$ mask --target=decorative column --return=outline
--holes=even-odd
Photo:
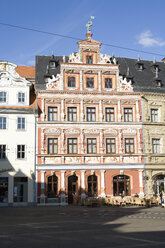
[[[65,187],[65,171],[61,171],[61,204],[64,205],[66,204]]]
[[[136,115],[138,123],[140,120],[139,107],[139,101],[137,99],[136,104],[136,111],[137,115]]]
[[[103,142],[104,144],[103,139],[103,130],[100,130],[100,153],[103,154],[104,153]]]
[[[101,170],[101,197],[105,197],[105,170]]]
[[[64,129],[62,129],[61,132],[61,153],[64,154],[65,154],[65,138]]]
[[[85,189],[85,172],[83,169],[81,172],[81,199],[86,198]]]
[[[80,91],[83,91],[83,85],[82,74],[82,70],[80,70]]]
[[[141,138],[140,129],[137,129],[137,133],[138,147],[138,154],[140,154],[139,159],[139,163],[141,163],[141,150],[142,152],[141,145]]]
[[[121,102],[122,101],[118,100],[118,121],[121,121],[121,116],[122,118],[121,111]]]
[[[140,193],[139,194],[140,196],[144,196],[143,187],[143,170],[139,170],[139,183]]]
[[[80,137],[81,143],[81,154],[84,154],[84,131],[85,130],[81,129]]]
[[[84,119],[83,106],[83,99],[81,99],[80,106],[80,121],[83,121]]]
[[[61,102],[61,121],[64,121],[65,114],[64,113],[64,99],[62,99]]]
[[[99,103],[99,121],[102,122],[103,117],[102,104],[102,100],[100,100]]]
[[[99,71],[98,74],[98,81],[99,87],[99,91],[101,91],[101,71]]]
[[[118,138],[119,146],[118,150],[119,148],[120,159],[120,163],[124,162],[123,161],[122,150],[122,143],[123,145],[122,136],[122,131],[120,128],[118,131]]]
[[[40,204],[45,204],[45,171],[41,171],[41,191],[40,200]]]

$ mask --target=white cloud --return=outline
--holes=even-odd
[[[143,45],[145,47],[158,46],[163,47],[161,46],[165,46],[165,41],[164,41],[158,37],[154,37],[151,31],[150,30],[146,30],[148,31],[143,32],[139,35],[137,36],[138,44]]]

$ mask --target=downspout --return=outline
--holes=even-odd
[[[145,167],[146,161],[145,152],[146,154],[145,149],[145,145],[144,130],[144,116],[143,103],[143,99],[146,100],[143,95],[141,95],[142,101],[141,99],[142,109],[142,125],[143,139],[143,147],[144,161],[144,172],[145,186],[145,195],[148,195],[147,188],[146,171]]]

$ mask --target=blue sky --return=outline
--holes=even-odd
[[[0,23],[6,23],[45,31],[84,39],[86,32],[86,24],[89,20],[91,15],[95,17],[92,28],[93,38],[105,44],[109,44],[161,54],[165,56],[165,30],[164,26],[165,10],[165,1],[163,0],[104,0],[27,0],[10,0],[6,1],[0,0],[1,11],[0,18]],[[18,65],[34,65],[35,55],[51,55],[53,50],[55,55],[68,55],[77,50],[77,41],[71,39],[23,30],[0,25],[0,60],[6,60],[14,63]],[[152,60],[154,56],[149,54],[144,54],[141,52],[133,52],[109,46],[102,45],[101,52],[111,55],[113,54],[118,57],[124,57],[137,58],[139,54],[141,59],[145,59]],[[155,60],[159,61],[163,58],[157,55]]]

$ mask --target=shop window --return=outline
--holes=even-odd
[[[68,138],[68,154],[77,154],[77,138]]]
[[[129,196],[130,194],[130,178],[128,176],[124,175],[118,175],[114,177],[113,178],[113,195],[116,196]]]
[[[48,141],[48,154],[57,154],[58,152],[58,139],[56,138],[49,138]]]
[[[92,176],[88,176],[88,197],[97,197],[97,193],[98,195],[97,190],[97,176],[95,175],[90,175]]]
[[[87,141],[87,153],[90,154],[96,154],[97,153],[96,138],[88,138]]]
[[[77,121],[77,108],[75,107],[68,107],[68,121]]]
[[[51,175],[53,176],[49,176],[47,179],[47,197],[50,198],[56,198],[58,194],[58,179],[56,175]]]
[[[48,121],[57,121],[57,107],[48,107]]]

